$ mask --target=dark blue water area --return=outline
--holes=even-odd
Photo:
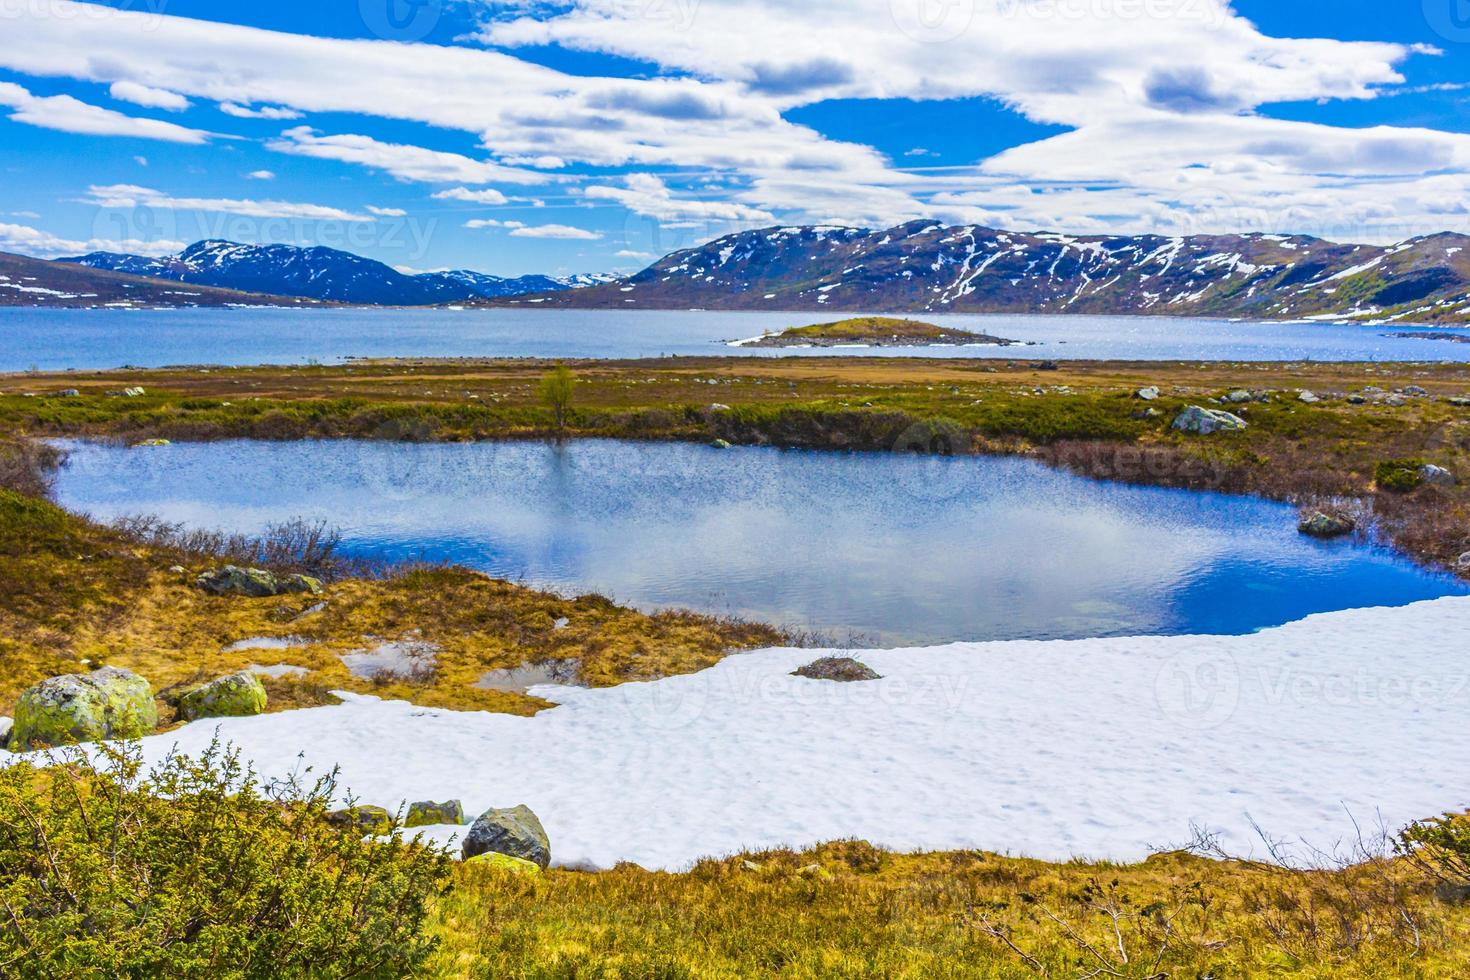
[[[842,645],[905,646],[965,640],[1073,638],[1141,634],[1243,634],[1318,613],[1367,606],[1395,606],[1468,591],[1464,584],[1362,542],[1317,542],[1297,534],[1295,509],[1259,499],[1090,481],[1022,459],[924,457],[588,440],[558,446],[536,443],[428,445],[342,441],[275,443],[240,441],[133,449],[73,442],[56,490],[61,504],[103,519],[146,513],[194,527],[254,532],[291,519],[321,520],[341,530],[347,550],[359,556],[455,562],[501,577],[574,594],[595,591],[644,609],[687,608],[812,631]]]
[[[1470,361],[1470,346],[1447,339],[1425,340],[1391,336],[1398,329],[1363,324],[1234,322],[1225,320],[1148,317],[1055,316],[924,316],[940,324],[1025,342],[1026,346],[890,348],[756,349],[729,346],[727,342],[758,337],[767,332],[838,318],[840,314],[541,310],[287,310],[283,309],[67,310],[0,308],[0,372],[110,369],[124,366],[227,365],[338,363],[353,357],[515,357],[624,359],[669,356],[867,356],[1224,361]]]

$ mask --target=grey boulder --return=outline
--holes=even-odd
[[[1182,411],[1175,419],[1172,426],[1175,430],[1189,434],[1209,435],[1219,432],[1228,432],[1241,431],[1247,428],[1245,420],[1229,412],[1205,408],[1198,406],[1190,406]]]
[[[1420,468],[1419,473],[1422,484],[1431,486],[1452,487],[1457,484],[1457,480],[1453,473],[1447,469],[1433,464],[1426,464]]]
[[[197,586],[208,593],[221,596],[232,595],[253,598],[264,598],[292,594],[321,594],[322,586],[318,579],[302,575],[280,576],[265,570],[227,565],[200,575],[196,581]]]
[[[465,838],[462,848],[462,856],[466,860],[488,853],[497,853],[532,862],[545,870],[551,863],[551,852],[549,840],[537,816],[527,806],[522,805],[511,808],[488,810],[476,819]]]

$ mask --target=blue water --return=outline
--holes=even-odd
[[[597,591],[643,608],[687,607],[812,630],[854,645],[927,644],[969,639],[1069,638],[1108,635],[1248,632],[1325,611],[1405,603],[1468,591],[1461,582],[1425,572],[1382,550],[1345,542],[1319,543],[1296,534],[1294,509],[1256,499],[1094,482],[1017,459],[919,457],[592,441],[556,447],[539,443],[438,445],[331,442],[235,442],[136,449],[73,443],[57,489],[62,504],[107,519],[146,512],[193,526],[251,532],[296,517],[325,520],[343,531],[348,549],[361,556],[448,560],[508,578],[576,593]]]
[[[725,342],[837,317],[811,313],[483,310],[60,310],[0,308],[0,372],[207,364],[223,365],[333,363],[352,357],[492,357],[625,358],[734,355],[787,356],[819,355],[1220,361],[1307,360],[1470,361],[1470,344],[1387,337],[1393,328],[1348,324],[1275,324],[1196,319],[1076,316],[933,316],[934,322],[1035,344],[1019,348],[962,347],[812,350],[753,350],[730,347]]]

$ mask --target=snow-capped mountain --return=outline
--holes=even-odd
[[[886,312],[1150,314],[1268,318],[1381,315],[1416,321],[1458,322],[1470,319],[1470,237],[1443,233],[1387,247],[1333,243],[1311,237],[1274,235],[1083,237],[1044,233],[1026,234],[972,226],[950,227],[922,220],[881,231],[840,227],[791,227],[742,232],[667,257],[624,281],[544,298],[544,305],[592,308],[816,310]]]
[[[374,260],[331,248],[281,245],[249,245],[223,241],[200,241],[174,256],[159,258],[104,252],[59,260],[98,269],[279,296],[305,297],[324,301],[372,305],[431,305],[566,290],[605,281],[610,277],[578,276],[565,279],[537,275],[509,278],[462,270],[408,275]]]

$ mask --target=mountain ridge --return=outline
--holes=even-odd
[[[125,253],[99,252],[58,259],[61,263],[203,286],[356,305],[425,306],[458,303],[534,293],[549,293],[598,283],[609,277],[585,276],[562,278],[538,275],[507,278],[466,270],[456,270],[408,274],[372,259],[325,246],[253,245],[209,239],[194,243],[178,254],[154,258]]]
[[[1470,237],[1445,232],[1390,246],[1340,244],[1304,235],[1092,236],[1013,232],[979,226],[946,226],[934,221],[917,221],[882,230],[828,226],[784,226],[740,232],[665,257],[631,278],[570,293],[490,301],[500,306],[529,302],[551,307],[626,309],[700,309],[913,313],[974,313],[1214,316],[1256,319],[1349,318],[1380,317],[1418,323],[1470,322]]]

